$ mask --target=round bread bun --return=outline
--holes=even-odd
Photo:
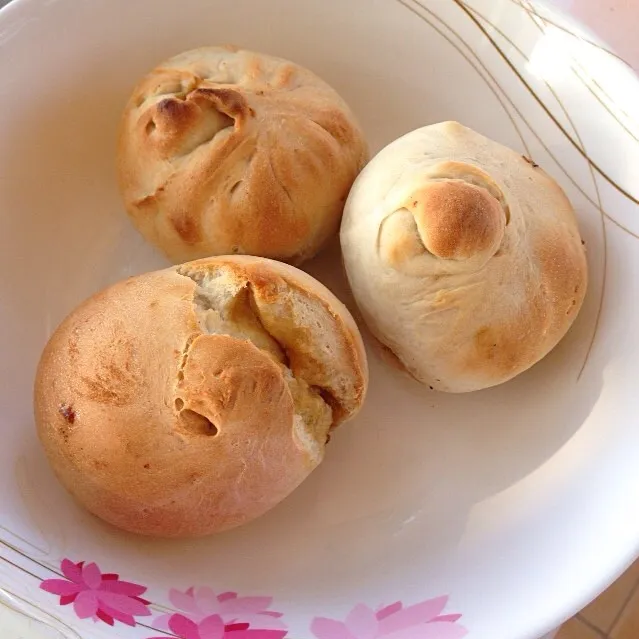
[[[505,382],[532,366],[547,354],[566,333],[580,310],[587,286],[587,261],[572,206],[558,184],[531,160],[455,122],[444,122],[414,131],[390,144],[371,161],[357,180],[348,199],[341,228],[341,244],[348,278],[361,313],[375,337],[387,347],[415,379],[438,390],[452,392],[474,391]]]
[[[258,255],[297,264],[315,255],[329,238],[337,233],[345,202],[352,183],[369,156],[363,134],[348,106],[330,86],[306,69],[282,59],[228,47],[206,47],[179,54],[157,67],[137,85],[124,111],[117,160],[120,187],[128,214],[146,239],[161,249],[175,263],[213,255],[241,254]]]
[[[132,532],[161,537],[200,536],[241,525],[268,511],[296,488],[322,460],[330,430],[356,414],[364,400],[368,375],[364,348],[357,327],[344,305],[315,279],[293,267],[261,258],[233,256],[202,260],[121,281],[84,302],[58,328],[43,351],[35,383],[35,414],[39,436],[55,473],[72,495],[92,513],[116,526]]]

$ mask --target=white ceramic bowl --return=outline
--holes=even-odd
[[[73,638],[315,639],[536,639],[605,587],[637,555],[639,538],[639,389],[639,308],[636,291],[639,280],[639,82],[623,62],[563,18],[522,0],[183,0],[17,0],[0,12],[0,256],[1,448],[0,578],[3,604],[25,617],[2,612],[3,638],[15,636]],[[230,42],[290,58],[318,72],[342,93],[360,117],[374,151],[406,131],[437,121],[454,118],[534,159],[561,182],[576,207],[588,249],[591,283],[585,307],[572,332],[548,358],[515,381],[489,391],[460,396],[433,393],[393,373],[370,349],[372,389],[362,415],[334,436],[326,462],[292,497],[261,520],[233,532],[189,543],[151,541],[121,534],[78,509],[54,479],[35,437],[31,406],[32,380],[41,349],[57,323],[82,299],[112,281],[164,265],[162,259],[132,230],[119,200],[114,177],[114,142],[121,109],[136,79],[162,59],[191,47]],[[309,269],[349,302],[335,249],[321,256]]]

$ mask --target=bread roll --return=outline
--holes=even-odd
[[[409,373],[419,381],[441,391],[466,392],[489,387],[507,381],[542,359],[563,337],[580,310],[587,286],[586,259],[573,209],[559,185],[531,160],[452,121],[419,129],[390,144],[373,159],[356,181],[347,203],[341,229],[341,242],[347,274],[360,310],[374,335],[396,356]]]
[[[306,69],[282,59],[227,47],[207,47],[183,53],[161,64],[137,85],[125,109],[119,143],[118,168],[121,190],[128,213],[141,233],[176,263],[213,255],[240,254],[258,255],[297,264],[313,256],[338,230],[344,203],[354,179],[367,159],[367,147],[360,129],[347,105],[330,86]]]
[[[52,336],[41,357],[35,385],[35,413],[39,436],[55,472],[69,492],[92,513],[122,529],[142,534],[169,537],[200,536],[241,525],[266,512],[296,488],[321,461],[330,430],[357,413],[363,401],[367,384],[367,365],[361,338],[349,312],[322,284],[293,267],[263,259],[240,256],[203,260],[125,280],[94,296],[72,312]]]

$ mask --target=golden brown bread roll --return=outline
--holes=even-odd
[[[127,212],[141,233],[176,263],[212,255],[241,254],[258,255],[297,264],[313,256],[338,229],[346,197],[355,178],[367,159],[367,145],[350,109],[330,86],[306,69],[282,59],[227,47],[207,47],[179,54],[156,68],[137,85],[125,109],[119,142],[118,169],[120,186]]]
[[[35,383],[35,414],[39,435],[56,475],[75,498],[94,514],[119,527],[142,534],[171,537],[203,535],[237,526],[261,515],[289,494],[322,460],[329,431],[359,411],[367,386],[367,362],[359,332],[349,312],[323,285],[294,267],[258,258],[238,256],[207,259],[125,280],[95,295],[73,311],[52,336],[42,356]]]
[[[538,166],[511,150],[453,121],[417,129],[389,145],[372,160],[356,181],[346,205],[341,230],[341,242],[348,278],[362,314],[374,335],[389,348],[412,376],[435,389],[452,392],[465,392],[492,386],[514,377],[544,357],[564,335],[580,310],[587,286],[586,258],[573,210],[561,188]]]

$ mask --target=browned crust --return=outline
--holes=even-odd
[[[264,513],[291,492],[318,463],[295,437],[292,397],[280,367],[265,353],[250,342],[225,335],[203,334],[194,307],[195,282],[170,269],[128,279],[100,292],[79,306],[58,328],[44,350],[36,375],[34,405],[39,436],[56,475],[78,501],[103,520],[132,532],[161,536],[198,536],[240,525]],[[348,355],[342,366],[352,366],[358,392],[355,402],[362,402],[366,383],[366,363],[362,343],[351,319],[322,286],[303,273],[297,278],[292,267],[240,258],[201,261],[194,269],[221,263],[248,277],[261,294],[276,297],[282,281],[324,301],[333,314],[335,331],[343,331]],[[360,406],[352,405],[345,417],[354,415]]]
[[[356,183],[342,227],[342,248],[353,293],[372,332],[388,346],[416,379],[437,389],[452,392],[469,392],[503,383],[534,365],[549,353],[566,334],[583,304],[588,280],[587,262],[574,211],[561,188],[550,176],[514,152],[456,123],[444,123],[423,128],[397,141],[374,158]],[[397,175],[399,166],[409,166],[404,175]],[[447,158],[464,158],[463,162]]]
[[[191,262],[188,266],[194,270],[207,270],[221,265],[231,269],[238,278],[250,282],[256,295],[266,301],[277,301],[282,294],[282,289],[288,289],[307,299],[312,300],[321,305],[330,316],[332,321],[332,330],[339,336],[343,349],[343,360],[338,365],[351,373],[353,381],[353,395],[338,397],[340,411],[334,415],[334,427],[351,418],[361,409],[368,386],[368,368],[365,348],[358,328],[352,316],[343,303],[319,282],[304,272],[289,265],[271,260],[245,256],[225,256],[212,259],[207,258]],[[316,367],[322,364],[308,351],[305,356],[311,358],[311,365]],[[297,373],[294,359],[290,364],[294,372]],[[305,365],[309,362],[298,362]]]
[[[431,253],[443,259],[464,259],[487,250],[502,236],[505,223],[503,212],[499,204],[485,189],[460,181],[434,181],[414,193],[409,206],[413,213],[423,242]]]
[[[344,202],[351,186],[368,157],[367,145],[351,111],[333,89],[307,70],[286,61],[250,52],[209,47],[182,54],[155,69],[137,85],[124,111],[118,145],[118,177],[126,209],[137,228],[176,263],[207,256],[241,253],[269,257],[297,264],[313,256],[338,229]]]

